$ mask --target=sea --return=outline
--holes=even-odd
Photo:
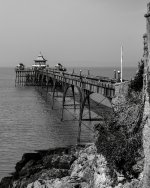
[[[15,73],[14,68],[0,68],[0,179],[11,174],[15,169],[15,165],[21,158],[24,153],[32,152],[36,152],[38,150],[75,145],[77,142],[78,128],[78,124],[77,117],[70,111],[66,110],[64,117],[64,121],[61,121],[61,106],[59,101],[56,101],[53,111],[52,108],[52,100],[47,101],[43,95],[33,87],[25,87],[19,86],[15,87]],[[70,72],[79,73],[81,69],[83,74],[87,74],[89,70],[90,75],[99,76],[103,76],[113,78],[114,72],[114,67],[69,67],[66,69]],[[82,141],[87,143],[91,142],[93,137],[93,133],[90,128],[90,124],[87,125],[83,124],[82,127]],[[133,67],[127,67],[123,69],[123,79],[129,80],[134,77],[137,68]]]

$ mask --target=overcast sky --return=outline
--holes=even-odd
[[[21,62],[28,66],[32,65],[39,52],[41,51],[44,57],[48,60],[48,65],[53,66],[59,62],[67,66],[119,66],[120,62],[120,48],[123,44],[124,52],[124,64],[127,66],[136,66],[143,54],[143,39],[142,37],[146,30],[146,19],[143,17],[147,10],[147,6],[148,0],[0,0],[1,5],[0,10],[0,66],[15,66]]]

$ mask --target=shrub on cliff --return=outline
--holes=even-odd
[[[149,104],[150,102],[150,82],[149,80],[147,87],[147,91],[149,95]]]
[[[136,164],[138,160],[141,160],[142,156],[141,157],[142,145],[142,126],[143,108],[142,95],[138,94],[138,97],[134,98],[134,100],[126,100],[126,97],[122,96],[118,97],[116,101],[115,102],[114,109],[114,113],[109,120],[105,118],[103,119],[106,119],[105,123],[96,125],[96,129],[98,130],[98,137],[96,143],[99,154],[100,153],[105,156],[105,157],[113,173],[114,169],[123,173],[126,178],[130,178],[133,177],[137,178],[140,172],[136,170],[133,168]]]
[[[131,93],[131,91],[135,91],[135,92],[139,91],[140,92],[142,90],[143,86],[143,80],[144,66],[144,62],[141,60],[140,64],[139,62],[138,70],[133,80],[132,79],[129,85],[129,93]]]

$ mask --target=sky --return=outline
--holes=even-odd
[[[0,0],[0,25],[1,23],[0,32],[0,66],[14,67],[19,63],[23,63],[27,66],[31,66],[41,51],[50,67],[59,62],[66,66],[81,66],[85,67],[106,66],[119,66],[120,64],[121,45],[123,45],[123,66],[137,66],[138,61],[143,57],[143,35],[146,31],[146,19],[143,17],[147,10],[147,6],[148,0],[10,0]]]

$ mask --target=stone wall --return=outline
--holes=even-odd
[[[128,89],[129,81],[124,81],[126,82],[120,82],[115,84],[115,96],[117,96],[121,94],[125,95],[128,91]]]

